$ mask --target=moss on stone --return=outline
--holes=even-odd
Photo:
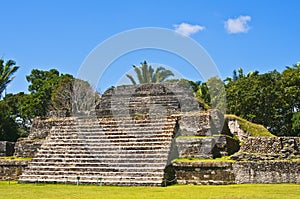
[[[271,133],[262,125],[257,124],[250,122],[235,115],[225,115],[225,118],[228,119],[236,119],[238,122],[243,131],[247,132],[251,135],[250,136],[256,137],[261,136],[269,137],[273,137],[276,136]]]
[[[220,158],[211,159],[197,158],[178,158],[172,161],[173,162],[236,162],[235,160],[231,160],[230,157],[231,156],[224,156]]]
[[[24,161],[29,161],[33,158],[29,157],[24,157],[26,158],[22,157],[22,158],[14,156],[8,156],[6,157],[0,157],[0,161],[1,159],[4,160],[9,160],[7,161],[11,160]]]

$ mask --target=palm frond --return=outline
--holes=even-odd
[[[143,82],[143,76],[141,71],[140,68],[139,68],[135,66],[134,65],[135,74],[136,73],[140,84],[141,83]]]
[[[129,78],[133,85],[136,85],[136,81],[134,79],[132,75],[127,74],[125,75]]]
[[[0,96],[7,86],[14,78],[12,75],[19,69],[19,66],[13,66],[16,64],[15,61],[11,60],[8,60],[4,65],[4,61],[0,59]]]
[[[147,75],[148,71],[148,66],[145,60],[144,63],[141,63],[142,66],[141,66],[143,77],[142,81],[139,82],[141,83],[148,83]]]

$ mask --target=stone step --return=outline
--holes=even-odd
[[[106,136],[101,136],[101,137],[96,135],[90,136],[91,135],[85,136],[81,135],[81,136],[76,135],[72,136],[55,136],[51,138],[49,138],[45,140],[45,144],[48,143],[52,143],[58,141],[62,143],[70,142],[75,143],[86,143],[107,142],[142,142],[142,140],[149,139],[148,143],[155,142],[160,142],[162,143],[171,141],[172,139],[171,135],[166,135],[162,134],[160,135],[153,136],[147,135],[141,135],[129,136],[131,137],[124,135],[114,135],[116,136],[110,135]],[[128,140],[125,139],[128,138]]]
[[[47,182],[60,183],[65,183],[67,176],[69,183],[76,183],[78,174],[80,174],[82,183],[97,183],[97,178],[101,175],[105,184],[110,185],[160,185],[162,181],[164,168],[166,167],[168,156],[176,122],[175,118],[168,119],[161,117],[146,119],[139,119],[133,120],[129,116],[125,119],[105,118],[98,119],[92,118],[69,119],[63,122],[58,126],[54,126],[44,143],[38,151],[34,159],[28,164],[28,168],[23,173],[19,182],[36,182],[36,180]]]
[[[102,185],[106,185],[125,186],[161,186],[162,180],[163,179],[157,180],[151,180],[153,181],[147,180],[143,180],[139,181],[135,180],[129,180],[125,179],[121,181],[119,179],[115,180],[107,180],[103,182],[102,181]],[[66,179],[59,179],[55,178],[51,179],[39,179],[39,180],[32,178],[26,178],[22,179],[23,178],[19,179],[19,183],[35,183],[38,181],[39,183],[68,183],[75,184],[77,183],[77,179],[76,178],[71,180],[68,179],[67,182],[66,181]],[[93,178],[85,180],[80,180],[80,184],[99,184],[98,179],[96,176],[95,178]]]
[[[141,128],[139,129],[116,129],[98,129],[100,128],[91,130],[83,129],[81,131],[78,129],[75,130],[71,129],[67,131],[53,130],[51,130],[51,134],[54,135],[60,135],[87,134],[96,133],[94,134],[105,135],[110,134],[114,135],[121,134],[131,135],[140,134],[152,134],[150,135],[157,134],[169,134],[174,132],[174,129],[163,129],[145,130]]]
[[[93,144],[93,147],[99,146],[99,147],[108,145],[116,147],[122,146],[135,146],[133,147],[140,146],[168,146],[168,144],[162,144],[162,142],[157,142],[152,141],[146,142],[136,142],[130,141],[132,142],[127,141],[119,142],[121,141],[109,140],[100,140],[97,142],[89,142],[89,140],[85,140],[85,143],[83,140],[81,143],[71,142],[58,142],[46,143],[41,147],[44,148],[45,148],[49,146],[57,146],[61,147],[65,146],[72,147],[85,147],[89,144]]]
[[[86,171],[93,171],[95,172],[100,171],[104,172],[105,171],[117,171],[121,172],[121,171],[125,172],[129,171],[134,172],[140,172],[142,171],[147,172],[145,171],[152,172],[158,172],[162,170],[163,170],[166,165],[166,164],[159,166],[161,167],[155,166],[147,165],[147,167],[143,166],[138,167],[134,167],[134,164],[131,165],[133,166],[128,166],[124,165],[120,166],[112,165],[112,167],[104,166],[99,166],[95,167],[91,166],[47,166],[40,166],[38,165],[34,166],[32,165],[28,167],[31,170],[28,170],[24,173],[26,174],[28,172],[39,172],[44,170],[47,171],[54,171],[52,172],[61,171],[80,171],[84,173]]]
[[[147,131],[149,132],[143,131],[138,131],[134,132],[126,131],[109,131],[103,132],[105,131],[84,132],[73,132],[75,131],[67,133],[63,132],[51,132],[51,137],[60,136],[70,137],[71,136],[97,136],[101,137],[110,136],[140,136],[152,136],[152,137],[161,135],[170,136],[174,134],[174,132],[172,131],[159,131],[161,132],[155,131]]]
[[[138,125],[134,124],[130,125],[117,124],[105,125],[97,124],[85,125],[76,125],[70,126],[72,125],[66,126],[54,126],[52,127],[52,131],[66,131],[64,132],[87,130],[96,130],[94,129],[100,130],[98,129],[105,130],[112,130],[116,131],[121,130],[125,130],[129,131],[137,129],[158,130],[166,130],[173,129],[175,125],[175,123],[170,124],[162,123],[164,124],[151,123],[153,124],[145,123],[142,125]]]
[[[78,131],[71,131],[67,132],[59,131],[52,131],[50,132],[51,136],[73,136],[77,135],[92,136],[107,136],[109,135],[114,136],[121,135],[136,136],[147,135],[151,136],[160,135],[173,135],[174,133],[173,129],[171,130],[164,130],[148,131],[138,130],[128,131],[124,130],[120,131],[111,131],[113,130],[108,131],[104,131],[100,129],[99,130],[91,131],[84,131],[86,130]]]
[[[171,116],[173,115],[167,116],[149,115],[145,115],[145,117],[139,118],[130,116],[120,117],[122,118],[116,117],[117,118],[103,117],[98,118],[96,117],[74,117],[68,120],[68,119],[64,120],[68,122],[72,121],[89,122],[91,122],[98,121],[103,123],[108,122],[112,122],[110,121],[117,122],[136,122],[153,121],[172,121],[178,117],[176,116]]]
[[[92,175],[84,175],[86,174],[79,175],[76,173],[75,174],[66,176],[62,175],[22,175],[22,178],[33,179],[34,179],[40,182],[44,180],[51,179],[65,180],[76,181],[77,183],[77,177],[79,176],[80,178],[79,182],[84,182],[85,180],[89,180],[93,179],[99,182],[100,181],[99,178],[101,178],[102,183],[108,182],[111,181],[124,181],[128,180],[141,181],[161,181],[163,177],[159,176],[141,176],[123,175],[125,174],[119,175],[109,175],[111,176],[103,175],[99,175],[95,174],[91,176]]]
[[[142,139],[150,139],[157,138],[163,142],[164,140],[169,141],[167,140],[172,140],[172,137],[173,133],[171,134],[161,134],[155,135],[147,134],[136,134],[132,135],[122,134],[117,135],[111,134],[106,135],[99,136],[101,135],[80,135],[76,134],[70,135],[56,135],[46,139],[45,143],[48,142],[54,142],[58,140],[60,140],[63,142],[69,141],[74,142],[78,142],[78,140],[84,141],[87,140],[93,142],[93,140],[103,141],[106,140],[117,140],[121,141],[127,138],[129,139],[127,140]]]
[[[71,124],[75,125],[80,124],[80,125],[91,124],[111,125],[114,124],[135,124],[154,123],[162,124],[167,123],[171,123],[175,122],[177,118],[174,116],[173,118],[172,116],[165,118],[167,117],[156,117],[152,115],[138,118],[140,117],[117,117],[119,116],[106,118],[105,117],[101,118],[93,117],[95,118],[82,119],[78,118],[66,119],[65,121],[61,121],[59,126],[65,126]]]
[[[59,138],[53,135],[51,139],[47,139],[47,142],[44,144],[66,143],[64,144],[71,143],[80,143],[84,142],[93,143],[103,142],[107,143],[112,142],[148,142],[146,143],[153,142],[160,142],[160,143],[172,141],[170,140],[174,139],[169,136],[153,137],[146,136],[144,137],[138,137],[134,136],[130,137],[126,137],[114,136],[115,137],[109,136],[100,136],[95,139],[91,139],[91,138],[87,140],[77,139],[71,138],[73,139],[67,138],[69,139],[62,139],[61,137]]]
[[[115,162],[130,162],[128,163],[135,162],[142,162],[147,163],[158,162],[164,160],[161,158],[151,158],[146,157],[142,158],[138,158],[130,157],[131,156],[123,158],[122,157],[112,158],[111,157],[107,158],[102,157],[84,158],[42,158],[40,157],[34,158],[30,161],[33,163],[37,163],[42,162],[40,163],[55,162],[69,162],[67,163],[74,162],[85,163],[90,162],[88,163],[92,163]]]
[[[112,145],[91,146],[89,145],[79,146],[73,147],[66,145],[61,146],[49,145],[42,145],[40,149],[46,149],[50,150],[55,149],[70,149],[77,150],[78,152],[82,150],[93,150],[102,151],[110,149],[115,150],[138,150],[141,152],[144,150],[158,150],[169,147],[169,144],[160,144],[162,145],[148,146],[149,145],[141,146],[137,146],[117,145],[116,146]]]
[[[151,149],[145,150],[121,150],[118,148],[110,148],[110,150],[87,150],[89,149],[81,150],[68,150],[66,151],[65,149],[61,150],[58,150],[58,149],[54,151],[50,149],[39,149],[37,154],[36,157],[40,157],[38,156],[39,154],[46,155],[65,154],[74,154],[91,155],[108,154],[115,155],[113,154],[118,154],[122,155],[126,154],[126,155],[130,154],[132,155],[137,154],[141,154],[145,155],[149,154],[151,155],[161,153],[159,154],[164,154],[164,153],[168,154],[169,148],[163,148],[155,151]]]
[[[155,176],[160,175],[164,172],[163,171],[160,167],[154,169],[152,166],[152,168],[148,167],[149,168],[143,169],[138,167],[132,168],[127,168],[126,170],[121,167],[116,168],[110,167],[95,168],[89,167],[88,169],[80,167],[74,168],[65,167],[61,168],[55,167],[53,166],[48,169],[41,168],[41,169],[36,170],[30,169],[32,170],[26,170],[21,174],[24,175],[55,175],[66,175],[71,175],[69,176],[76,175],[87,175],[85,176],[92,175],[111,176],[130,175],[135,176],[133,175],[140,176]],[[32,166],[28,168],[38,168]]]
[[[108,176],[106,177],[115,176],[123,176],[121,175],[130,176],[134,176],[138,177],[143,176],[149,177],[154,176],[159,176],[163,175],[163,172],[153,172],[149,173],[148,171],[140,171],[139,173],[135,172],[125,171],[127,172],[123,172],[113,171],[115,172],[109,171],[89,171],[85,171],[82,173],[78,173],[78,171],[58,171],[54,173],[52,172],[54,171],[42,170],[41,170],[37,172],[39,172],[41,176],[59,176],[66,177],[66,175],[71,176],[78,176],[78,174],[88,176],[97,176],[98,178],[101,177]],[[25,174],[25,171],[22,175],[22,177],[28,176],[29,177],[31,175]]]
[[[106,167],[111,167],[111,165],[118,167],[129,167],[127,168],[134,167],[144,167],[145,169],[149,167],[163,167],[167,165],[163,162],[164,163],[158,162],[145,162],[141,161],[129,162],[109,162],[109,165],[108,163],[100,162],[94,163],[96,162],[34,162],[34,161],[28,163],[28,167],[32,168],[33,166],[37,166],[41,168],[42,166],[51,167],[51,166],[55,167],[59,167],[59,166],[67,168],[70,167],[80,167],[78,168],[85,167],[99,167],[97,168]]]
[[[105,136],[89,135],[79,135],[69,136],[63,135],[59,136],[57,135],[47,139],[44,142],[45,145],[49,143],[50,145],[53,143],[62,143],[60,144],[66,143],[64,144],[71,143],[108,143],[106,144],[113,143],[143,143],[167,143],[173,139],[171,134],[169,135],[161,134],[159,135],[152,136],[148,135],[136,135],[132,136],[120,135],[109,135]]]
[[[118,153],[112,154],[90,154],[92,153],[84,154],[76,154],[56,153],[48,154],[38,153],[34,159],[40,158],[43,159],[47,158],[48,159],[52,159],[50,158],[57,159],[73,159],[75,158],[82,159],[86,158],[91,159],[101,158],[106,159],[110,158],[115,159],[117,158],[122,159],[126,159],[135,158],[139,159],[148,158],[167,158],[168,155],[164,153],[160,153],[144,154],[122,154]]]

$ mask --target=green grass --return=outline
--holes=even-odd
[[[197,158],[178,158],[172,161],[175,162],[236,162],[235,160],[231,160],[230,157],[231,156],[224,156],[220,158],[211,159]]]
[[[166,187],[136,187],[90,186],[63,185],[45,184],[18,184],[15,182],[10,183],[1,181],[0,184],[0,198],[7,198],[16,199],[20,198],[25,199],[32,199],[36,198],[41,199],[52,199],[63,198],[65,199],[70,198],[74,199],[97,198],[115,198],[119,199],[126,198],[169,198],[173,199],[182,198],[186,199],[187,198],[193,199],[194,198],[224,198],[230,199],[234,198],[236,199],[241,198],[246,199],[250,198],[267,199],[272,198],[285,199],[283,198],[292,199],[299,198],[300,194],[300,185],[290,184],[271,184],[235,185],[216,186],[210,185],[199,186],[193,185],[178,185]]]
[[[269,132],[263,125],[256,124],[248,121],[244,119],[234,115],[225,115],[225,118],[232,119],[236,119],[238,122],[242,130],[244,130],[246,132],[250,133],[250,135],[254,137],[261,136],[274,137],[274,135]]]
[[[13,156],[10,156],[6,157],[0,157],[0,161],[2,159],[7,160],[11,160],[26,161],[30,161],[32,158],[31,157],[21,158]]]

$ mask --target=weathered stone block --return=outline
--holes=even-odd
[[[14,153],[14,149],[15,143],[13,142],[4,141],[0,141],[0,156],[12,156]]]
[[[253,159],[255,155],[256,156],[260,156],[255,158],[256,159],[260,158],[261,159],[265,160],[269,157],[273,157],[273,159],[292,159],[299,158],[299,156],[300,148],[299,150],[300,138],[298,137],[250,137],[246,139],[245,139],[242,145],[241,146],[240,154],[236,154],[234,158],[238,160],[246,159],[249,158]]]
[[[252,183],[264,183],[262,184],[271,183],[295,183],[300,184],[300,161],[295,162],[293,161],[262,161],[260,162],[237,162],[233,164],[233,171],[235,174],[235,182],[239,184]]]
[[[28,161],[23,161],[9,160],[0,160],[0,180],[9,180],[7,179],[13,180],[17,180],[19,176],[26,167],[28,163]]]
[[[201,138],[178,138],[176,139],[176,143],[178,150],[180,159],[181,158],[213,158],[213,150],[215,143],[215,139],[211,137],[205,137]]]
[[[232,163],[230,162],[175,162],[174,161],[173,166],[175,170],[177,181],[180,184],[230,184],[235,183],[235,175],[233,171],[232,170]]]
[[[217,135],[219,136],[204,137],[200,138],[188,137],[180,137],[176,139],[176,143],[178,150],[180,159],[181,158],[215,158],[230,155],[238,151],[239,149],[239,142],[228,136],[222,135]]]
[[[257,183],[261,184],[272,183],[295,183],[300,184],[300,161],[263,161],[259,162],[247,161],[242,162],[174,162],[173,165],[176,173],[178,184],[229,184],[233,183],[240,184],[248,184]]]
[[[15,145],[15,149],[14,156],[19,157],[34,157],[37,151],[45,140],[32,140],[25,138],[19,138]]]

